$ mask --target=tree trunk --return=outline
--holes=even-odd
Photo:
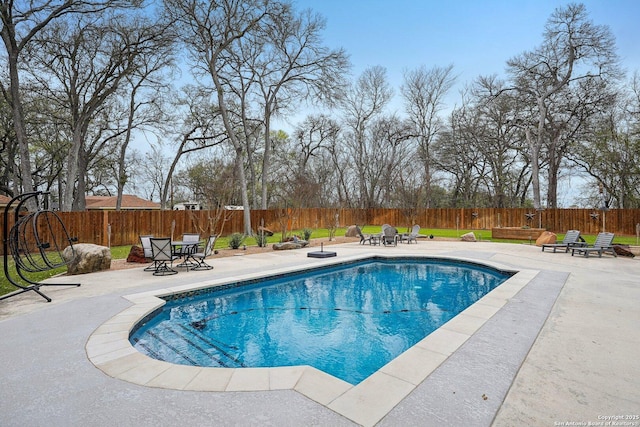
[[[218,101],[218,105],[225,129],[230,140],[236,152],[236,166],[237,166],[244,211],[244,229],[246,235],[252,235],[250,210],[247,186],[246,176],[244,172],[242,153],[242,146],[236,135],[234,127],[229,118],[229,114],[224,97],[224,91],[215,67],[211,66],[210,71],[216,90]]]
[[[261,209],[265,210],[268,209],[267,197],[268,177],[268,173],[270,166],[271,143],[270,138],[270,112],[268,107],[265,107],[264,115],[265,123],[264,148],[263,159],[262,175],[261,202]]]
[[[552,142],[549,148],[548,182],[547,197],[547,207],[551,209],[557,209],[557,198],[558,182],[559,170],[562,159],[559,155],[557,148],[559,143],[560,136],[557,136]]]
[[[127,129],[124,141],[120,148],[118,160],[117,192],[116,211],[121,210],[122,199],[125,183],[126,185],[126,169],[125,165],[126,159],[126,152],[131,139],[131,135],[135,112],[135,99],[137,91],[137,86],[133,86],[130,97],[129,112],[127,122]]]
[[[540,193],[539,170],[539,147],[536,141],[532,137],[531,132],[529,128],[525,128],[526,139],[529,146],[531,158],[531,178],[533,195],[534,209],[540,209],[541,205],[540,200]]]
[[[10,79],[10,83],[11,103],[16,136],[20,159],[20,167],[22,179],[22,193],[31,193],[35,190],[33,182],[30,158],[30,152],[24,124],[24,117],[19,88],[20,88],[18,70],[18,55],[17,48],[10,49],[7,45]],[[35,198],[30,198],[25,203],[27,207],[31,212],[37,209]],[[14,184],[14,193],[19,193],[20,189],[15,187],[19,184]]]
[[[82,211],[86,210],[86,180],[88,165],[88,156],[82,146],[78,157],[77,187],[76,194],[73,204],[73,210],[78,211]]]
[[[248,236],[252,235],[250,210],[249,207],[249,200],[247,187],[246,182],[246,177],[244,169],[242,151],[241,149],[236,150],[236,164],[238,177],[241,184],[241,195],[244,208],[243,214],[244,224],[244,234]]]
[[[76,127],[73,134],[71,147],[67,156],[67,168],[65,188],[63,195],[63,198],[60,209],[63,211],[73,211],[74,192],[76,185],[76,181],[78,178],[78,168],[79,154],[82,143],[82,135],[80,127]]]

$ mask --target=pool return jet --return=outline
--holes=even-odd
[[[11,293],[0,296],[0,301],[32,290],[43,297],[49,303],[52,299],[39,290],[41,286],[80,286],[80,283],[65,283],[47,284],[34,281],[25,276],[25,273],[43,272],[63,266],[68,263],[63,256],[60,244],[66,240],[73,254],[73,242],[78,240],[70,237],[64,224],[55,211],[43,208],[37,202],[40,195],[46,196],[50,193],[38,191],[19,195],[13,198],[6,206],[4,211],[3,248],[4,273],[9,282],[19,289]],[[25,201],[35,197],[38,208],[35,212],[30,212],[23,208]],[[15,265],[15,271],[19,279],[13,276],[9,269],[9,251],[12,255]],[[9,212],[15,202],[19,202],[14,210],[12,226],[9,230]]]

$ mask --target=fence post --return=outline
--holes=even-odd
[[[108,235],[109,233],[109,222],[108,211],[104,209],[102,217],[102,236],[100,245],[103,246],[107,246],[109,237]]]

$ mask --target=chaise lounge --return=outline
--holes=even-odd
[[[560,243],[550,243],[542,245],[542,251],[544,252],[546,248],[553,249],[554,254],[557,249],[565,249],[565,253],[569,251],[573,247],[585,247],[586,243],[580,238],[580,230],[569,230],[565,235],[563,241]]]
[[[614,257],[618,257],[613,246],[612,247],[612,242],[614,237],[614,233],[604,232],[600,232],[597,236],[596,240],[593,246],[575,247],[571,248],[572,250],[572,257],[575,253],[582,254],[587,258],[591,252],[597,252],[599,257],[602,257],[602,254],[606,252],[610,252]]]

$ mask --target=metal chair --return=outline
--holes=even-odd
[[[209,236],[207,241],[204,247],[202,252],[197,252],[190,255],[197,262],[196,266],[191,269],[195,270],[209,270],[214,268],[214,267],[206,263],[205,259],[213,253],[213,248],[216,240],[216,236]]]
[[[153,235],[141,235],[139,236],[144,255],[144,257],[148,259],[153,259],[153,254],[150,239],[154,237]],[[155,271],[157,267],[157,262],[153,261],[150,265],[145,268],[144,271]]]
[[[177,250],[174,249],[173,255],[182,259],[181,263],[175,267],[183,267],[187,269],[194,268],[198,263],[192,257],[195,252],[197,252],[200,239],[200,235],[196,233],[184,233],[182,236],[182,240],[178,242],[172,242],[172,247],[180,246]]]
[[[159,276],[176,274],[179,272],[173,269],[173,260],[177,258],[176,256],[172,254],[171,239],[167,237],[168,238],[151,238],[150,240],[153,256],[153,260],[156,265],[153,275]],[[166,265],[169,261],[170,266]]]

